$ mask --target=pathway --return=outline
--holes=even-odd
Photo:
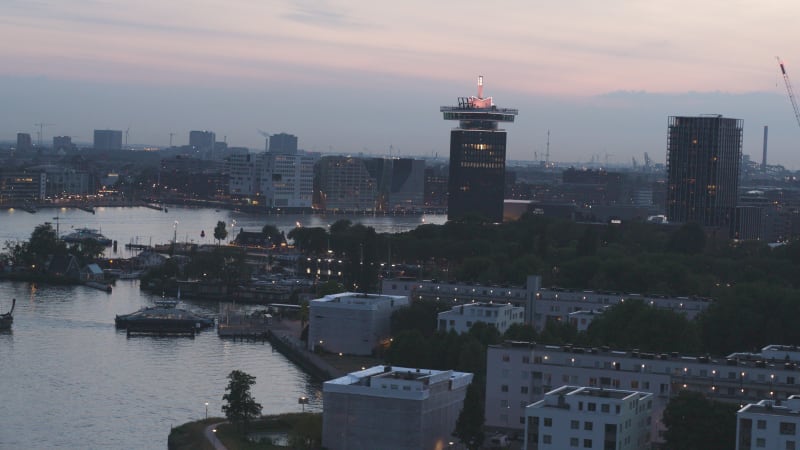
[[[212,424],[206,427],[204,431],[205,436],[210,443],[214,446],[215,450],[228,450],[217,437],[215,431],[217,427],[227,422],[217,422],[219,423]]]

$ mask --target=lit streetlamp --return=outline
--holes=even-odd
[[[303,413],[304,411],[305,405],[308,404],[309,399],[307,397],[303,396],[298,398],[298,403],[301,404],[302,410]]]
[[[207,421],[208,417],[208,409],[209,403],[207,402],[205,402],[205,418]]]

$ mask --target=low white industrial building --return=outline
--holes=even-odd
[[[323,383],[323,417],[322,446],[330,450],[399,450],[446,449],[453,440],[452,433],[464,402],[467,388],[474,376],[470,373],[385,366],[376,366]]]
[[[800,396],[794,395],[783,401],[770,399],[762,400],[757,403],[746,405],[737,412],[737,427],[736,450],[767,449],[794,450],[800,449]]]
[[[308,349],[314,351],[318,346],[329,352],[356,355],[370,355],[377,346],[390,337],[390,317],[395,310],[408,306],[409,302],[407,297],[401,296],[366,294],[347,292],[326,296],[309,302],[309,322]]]
[[[524,308],[502,303],[470,303],[456,306],[449,311],[445,311],[438,314],[438,330],[445,332],[454,331],[459,334],[467,332],[475,323],[480,322],[486,323],[493,326],[502,334],[513,324],[524,324]]]
[[[568,448],[630,450],[649,448],[650,428],[653,401],[651,393],[634,391],[570,386],[563,386],[545,394],[543,399],[526,407],[525,412],[526,419],[524,448],[530,450],[560,450]]]

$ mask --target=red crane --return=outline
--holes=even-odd
[[[791,102],[798,125],[800,126],[800,109],[798,109],[797,101],[796,101],[791,83],[785,68],[784,64],[779,57],[776,57],[778,61],[785,83],[789,98]]]

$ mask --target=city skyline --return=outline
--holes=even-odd
[[[760,161],[763,125],[770,125],[769,163],[800,169],[800,128],[795,121],[775,56],[785,57],[789,78],[798,83],[800,64],[787,40],[775,40],[776,30],[790,30],[800,5],[771,2],[756,5],[707,2],[700,5],[682,1],[654,5],[625,2],[536,5],[514,2],[499,7],[477,2],[424,4],[416,1],[387,5],[359,1],[258,3],[242,0],[223,4],[177,1],[164,5],[151,0],[134,4],[112,1],[9,1],[0,6],[0,52],[11,62],[0,69],[0,112],[6,119],[0,127],[0,140],[14,140],[17,132],[28,132],[36,143],[37,123],[54,123],[43,128],[43,143],[58,135],[71,135],[76,142],[89,141],[93,129],[130,130],[129,143],[167,146],[172,132],[177,146],[188,142],[189,130],[211,130],[231,145],[262,149],[265,143],[257,131],[294,133],[305,150],[381,154],[420,156],[447,155],[449,130],[440,123],[437,107],[473,90],[476,75],[485,75],[487,93],[503,104],[514,104],[522,114],[508,143],[508,160],[544,160],[547,130],[551,130],[551,160],[588,162],[592,157],[618,165],[629,164],[633,156],[641,163],[645,151],[657,162],[664,162],[667,148],[664,127],[669,116],[712,113],[744,119],[743,153]]]

